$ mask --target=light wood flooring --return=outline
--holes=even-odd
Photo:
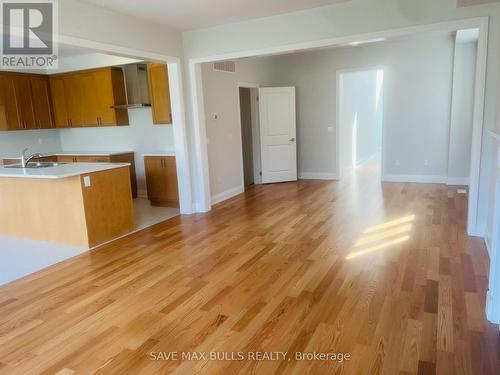
[[[499,374],[500,341],[498,327],[487,322],[484,314],[488,272],[488,255],[482,240],[465,236],[466,196],[458,194],[455,188],[429,184],[379,183],[375,169],[366,167],[340,182],[310,181],[253,187],[244,194],[217,206],[208,214],[178,217],[52,267],[0,288],[0,374],[13,374],[242,374]],[[158,352],[289,352],[285,361],[152,360]],[[351,361],[295,361],[294,352],[338,352],[351,354]]]

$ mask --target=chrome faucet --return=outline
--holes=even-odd
[[[28,164],[32,159],[37,158],[42,158],[43,156],[43,155],[39,153],[35,153],[27,156],[26,153],[28,150],[28,148],[24,149],[21,155],[21,160],[22,168],[26,168]]]

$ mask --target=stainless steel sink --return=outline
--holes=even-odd
[[[31,162],[27,165],[26,169],[34,169],[52,167],[60,165],[64,163],[50,162]],[[23,168],[21,164],[16,164],[12,165],[8,165],[4,167],[6,168]]]

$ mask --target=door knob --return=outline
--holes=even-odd
[[[291,138],[290,141],[291,142],[295,142],[295,138]]]

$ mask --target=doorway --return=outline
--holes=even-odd
[[[383,147],[383,120],[384,92],[383,88],[384,78],[384,69],[373,68],[375,69],[341,71],[337,72],[338,96],[337,110],[338,122],[338,138],[337,159],[339,178],[346,173],[355,172],[357,168],[368,163],[377,170],[377,174],[381,177],[382,173]]]
[[[260,141],[259,116],[258,111],[258,85],[238,85],[239,95],[239,109],[241,132],[243,181],[245,190],[253,185],[262,183],[261,172]]]

